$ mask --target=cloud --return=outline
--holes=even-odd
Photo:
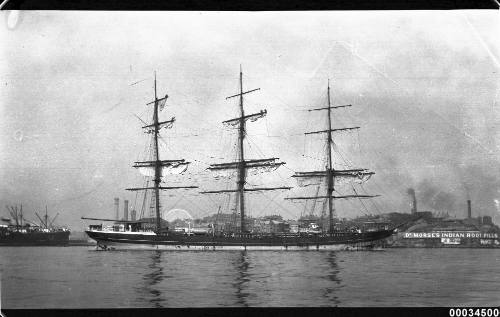
[[[234,159],[235,132],[223,130],[221,122],[238,115],[238,104],[224,99],[238,90],[239,65],[243,64],[245,87],[262,89],[244,99],[247,113],[268,109],[266,118],[248,125],[247,157],[275,156],[288,163],[275,176],[258,178],[256,182],[288,185],[293,172],[321,166],[324,149],[324,140],[303,137],[307,130],[324,128],[324,118],[307,113],[306,108],[326,105],[326,80],[331,79],[333,104],[353,104],[352,108],[334,113],[334,127],[361,126],[360,132],[336,136],[336,143],[343,155],[359,167],[371,168],[377,173],[366,186],[366,191],[382,194],[374,206],[368,203],[368,212],[409,211],[407,187],[415,188],[423,209],[447,209],[461,215],[463,202],[468,194],[477,213],[491,214],[495,212],[494,199],[498,199],[499,177],[490,167],[497,165],[499,111],[494,106],[498,91],[498,69],[492,56],[498,56],[496,32],[487,24],[498,23],[498,15],[485,12],[467,12],[468,22],[458,12],[325,12],[241,13],[93,12],[25,12],[21,23],[14,32],[0,31],[3,47],[0,66],[6,85],[1,91],[0,160],[3,183],[0,187],[0,195],[5,200],[37,206],[52,202],[68,211],[59,220],[80,228],[79,216],[84,212],[112,213],[112,198],[121,197],[136,201],[124,188],[143,182],[130,165],[148,154],[144,145],[147,141],[134,114],[149,121],[152,111],[145,104],[153,98],[152,73],[157,70],[159,94],[169,93],[169,105],[161,115],[167,119],[176,116],[176,124],[164,138],[167,145],[163,154],[170,159],[185,158],[193,162],[186,178],[170,178],[169,183],[193,183],[203,188],[236,186],[231,182],[215,182],[205,169],[217,157],[229,161]],[[287,193],[280,193],[278,198],[248,196],[249,209],[262,214],[280,212],[299,216],[305,207],[283,201]],[[206,197],[190,191],[176,205],[199,217],[217,211],[219,204],[231,209],[226,197]],[[336,210],[345,216],[359,214],[362,206],[342,201]],[[165,196],[165,208],[179,199],[166,196],[182,194],[170,193]]]

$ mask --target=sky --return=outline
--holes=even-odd
[[[22,205],[26,217],[33,220],[46,206],[52,216],[59,213],[56,223],[80,230],[87,225],[80,217],[114,217],[113,198],[128,199],[132,208],[141,209],[142,198],[124,188],[144,186],[144,179],[131,165],[145,156],[149,137],[141,131],[142,123],[151,121],[151,107],[146,105],[154,98],[154,75],[156,71],[158,96],[169,95],[167,106],[160,114],[160,120],[176,117],[174,128],[164,131],[159,150],[163,159],[185,159],[192,162],[186,175],[166,177],[167,186],[196,185],[201,189],[162,193],[162,209],[165,214],[174,209],[184,210],[196,218],[218,211],[230,212],[234,202],[228,195],[201,195],[198,191],[234,188],[234,180],[216,180],[207,170],[208,164],[232,161],[235,157],[236,130],[222,126],[222,121],[238,117],[238,101],[224,99],[239,91],[239,70],[242,66],[244,89],[261,89],[245,96],[245,112],[252,113],[267,109],[267,117],[247,124],[246,158],[278,157],[286,163],[275,172],[249,176],[248,186],[294,186],[292,190],[248,195],[248,213],[253,216],[280,214],[286,219],[296,218],[313,208],[311,203],[286,201],[282,198],[314,193],[314,188],[299,188],[290,176],[295,172],[324,168],[324,136],[304,136],[304,132],[326,129],[325,113],[306,111],[327,105],[327,85],[330,80],[332,105],[353,105],[333,112],[333,128],[360,126],[359,131],[334,135],[336,167],[366,167],[376,173],[363,187],[364,192],[381,196],[369,201],[337,201],[334,208],[340,217],[411,211],[407,188],[415,188],[420,210],[447,212],[453,217],[464,218],[468,199],[472,201],[473,216],[490,215],[500,224],[500,115],[499,104],[500,16],[496,10],[449,11],[191,12],[120,12],[22,11],[17,15],[2,10],[0,33],[0,188],[0,215],[9,215],[5,205]],[[349,192],[338,186],[339,193]]]

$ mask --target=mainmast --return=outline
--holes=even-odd
[[[329,220],[329,232],[332,233],[334,229],[333,220],[335,211],[333,205],[334,199],[363,198],[370,198],[379,196],[377,195],[341,195],[337,196],[333,195],[335,182],[335,178],[347,178],[364,181],[374,174],[366,169],[359,169],[337,170],[334,168],[332,160],[332,145],[334,144],[332,136],[332,132],[337,132],[355,130],[361,127],[350,127],[334,129],[332,127],[332,121],[331,112],[336,109],[350,107],[353,105],[348,105],[332,106],[331,101],[329,80],[328,79],[327,94],[327,107],[311,109],[307,110],[310,112],[327,110],[327,114],[328,126],[326,130],[307,132],[304,135],[326,133],[327,155],[327,165],[324,171],[297,172],[292,177],[298,178],[296,180],[315,179],[322,179],[326,178],[327,186],[325,196],[303,197],[289,197],[284,199],[295,200],[319,199],[326,198],[328,202]]]
[[[244,100],[243,95],[260,90],[260,88],[252,89],[253,90],[243,91],[243,76],[241,67],[240,65],[239,83],[240,93],[227,97],[226,100],[237,97],[239,97],[239,101],[240,117],[224,121],[223,124],[234,126],[238,126],[238,161],[234,162],[214,164],[210,164],[209,170],[216,171],[231,169],[236,169],[238,174],[237,185],[237,190],[224,190],[208,191],[200,192],[205,194],[212,193],[227,193],[234,192],[238,193],[240,214],[240,228],[241,233],[247,232],[245,221],[245,192],[274,190],[283,189],[289,189],[292,187],[277,187],[269,188],[265,187],[253,188],[245,188],[247,169],[254,168],[277,168],[286,163],[282,162],[278,162],[279,158],[255,159],[245,160],[244,151],[244,141],[246,133],[246,120],[254,121],[267,115],[267,110],[261,110],[260,112],[248,115],[245,115],[244,106]]]
[[[160,204],[159,189],[161,180],[161,163],[159,158],[158,139],[159,130],[158,109],[157,87],[156,82],[156,73],[155,71],[154,86],[154,96],[155,100],[154,105],[153,119],[154,131],[154,153],[155,157],[154,168],[154,184],[155,200],[155,204],[156,226],[159,232],[161,228]],[[167,94],[164,99],[168,98]]]
[[[146,133],[152,133],[154,141],[153,144],[153,154],[154,156],[152,161],[145,161],[135,162],[134,168],[154,168],[154,183],[153,187],[129,188],[125,189],[130,191],[145,190],[154,190],[155,198],[155,211],[157,232],[161,231],[160,197],[160,190],[178,189],[199,188],[196,186],[161,186],[163,172],[172,169],[178,169],[181,173],[185,171],[190,163],[185,161],[184,159],[176,160],[161,160],[160,157],[158,144],[158,140],[160,136],[160,129],[165,128],[171,128],[176,119],[172,116],[171,120],[160,122],[159,119],[159,111],[161,111],[165,105],[168,95],[159,99],[157,97],[157,92],[156,73],[155,71],[154,84],[154,101],[147,104],[148,105],[153,104],[153,123],[142,127],[144,129],[146,129]]]

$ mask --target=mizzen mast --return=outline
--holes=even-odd
[[[156,73],[155,71],[154,86],[154,100],[146,105],[153,105],[153,123],[142,127],[149,134],[153,134],[153,156],[154,160],[135,162],[134,168],[154,168],[154,173],[153,177],[154,183],[153,187],[126,188],[126,190],[132,191],[145,190],[153,190],[155,195],[155,211],[157,232],[161,231],[160,197],[160,190],[199,188],[196,186],[161,186],[163,172],[170,169],[174,169],[181,170],[181,173],[185,171],[190,163],[185,161],[184,159],[176,160],[161,160],[160,157],[158,144],[158,140],[160,136],[160,129],[165,128],[171,128],[176,119],[173,116],[170,120],[161,122],[159,120],[159,111],[162,111],[165,106],[168,95],[158,100],[157,95]]]
[[[379,196],[377,195],[358,195],[357,193],[353,195],[333,195],[335,188],[335,178],[346,178],[355,179],[363,181],[367,180],[375,172],[371,172],[366,169],[354,169],[338,170],[334,168],[332,160],[332,145],[334,144],[332,136],[332,132],[350,131],[359,129],[361,127],[348,127],[332,129],[332,117],[331,112],[336,109],[350,107],[353,105],[346,105],[332,106],[331,103],[329,79],[328,81],[327,93],[328,107],[309,109],[308,112],[326,110],[327,114],[328,126],[326,130],[308,132],[304,133],[305,135],[326,133],[326,141],[327,147],[326,151],[327,159],[327,165],[324,171],[296,172],[292,177],[298,178],[296,180],[309,179],[326,179],[327,187],[325,196],[305,197],[289,197],[284,199],[293,200],[322,199],[326,198],[328,202],[329,220],[329,232],[332,233],[334,229],[333,221],[335,210],[332,202],[336,199],[361,198],[371,198]]]
[[[211,164],[208,169],[214,171],[232,169],[237,169],[237,190],[224,190],[208,191],[200,192],[205,194],[238,192],[240,215],[240,228],[241,233],[247,232],[245,224],[245,192],[274,190],[285,189],[289,189],[292,187],[273,187],[245,188],[247,169],[253,168],[277,168],[286,163],[282,162],[278,162],[278,158],[257,159],[245,160],[244,141],[246,134],[246,120],[254,121],[267,115],[267,110],[261,110],[260,112],[248,115],[245,115],[244,106],[244,100],[243,95],[260,90],[260,88],[252,89],[253,90],[243,91],[243,75],[240,65],[239,83],[240,93],[227,97],[226,100],[238,97],[239,101],[240,117],[224,121],[223,124],[238,127],[238,161],[234,162],[215,164]]]

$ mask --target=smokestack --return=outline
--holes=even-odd
[[[414,214],[417,212],[417,202],[415,192],[413,188],[409,188],[407,191],[407,192],[412,200],[411,213]]]
[[[119,220],[119,198],[114,198],[115,214],[116,214],[115,219],[118,220]]]
[[[123,220],[128,220],[128,202],[129,202],[128,200],[124,200],[124,215]]]
[[[471,209],[471,200],[467,200],[468,210],[468,219],[471,219],[472,217],[471,212],[472,214]]]
[[[136,210],[132,210],[131,213],[131,220],[134,221],[136,220]]]

